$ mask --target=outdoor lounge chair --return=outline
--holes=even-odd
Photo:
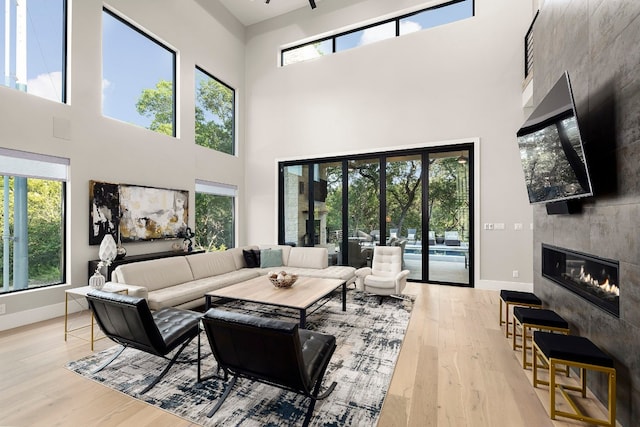
[[[323,394],[319,394],[325,372],[336,347],[336,337],[298,328],[298,323],[265,318],[211,308],[205,314],[202,320],[214,356],[220,369],[224,371],[224,380],[228,380],[228,375],[232,376],[219,400],[207,416],[212,417],[222,404],[239,378],[245,378],[271,385],[306,396],[311,400],[304,420],[303,427],[309,424],[316,402],[328,396],[337,385],[334,381]]]
[[[436,239],[435,232],[433,231],[429,231],[428,234],[428,245],[431,246],[435,245],[436,243]]]
[[[460,246],[461,244],[458,231],[445,231],[444,237],[444,241],[445,245],[450,246]]]

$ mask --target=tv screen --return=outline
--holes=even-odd
[[[593,195],[580,132],[568,73],[566,71],[536,108],[517,133],[517,137],[527,190],[530,203],[544,203],[589,196]]]

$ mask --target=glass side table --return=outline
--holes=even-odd
[[[93,289],[89,285],[65,290],[65,305],[64,328],[64,338],[66,343],[68,335],[81,339],[89,341],[91,350],[92,352],[94,349],[94,342],[105,337],[96,338],[94,332],[94,325],[95,325],[93,313],[90,309],[90,322],[91,323],[75,327],[71,329],[69,327],[68,314],[69,316],[69,303],[70,299],[74,301],[85,310],[85,306],[81,304],[81,300],[86,302],[86,294]],[[128,287],[114,283],[108,283],[100,290],[107,292],[128,294]],[[90,329],[90,338],[88,339],[84,336],[79,335],[78,331],[88,328]]]

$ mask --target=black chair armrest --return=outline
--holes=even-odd
[[[324,368],[329,362],[336,347],[336,340],[334,336],[322,334],[317,332],[306,330],[299,330],[299,337],[302,350],[302,354],[306,376],[309,380],[308,387],[310,388],[316,381],[319,375],[323,372]]]

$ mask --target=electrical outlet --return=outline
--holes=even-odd
[[[492,223],[485,223],[484,225],[484,229],[487,230],[493,230],[494,228],[494,224]]]
[[[6,304],[2,303],[4,304],[0,304],[0,315],[5,314],[6,312]]]
[[[514,230],[522,230],[523,228],[523,224],[521,223],[515,223],[514,226]]]
[[[512,275],[513,278],[519,278],[519,271],[517,270],[513,270]]]

